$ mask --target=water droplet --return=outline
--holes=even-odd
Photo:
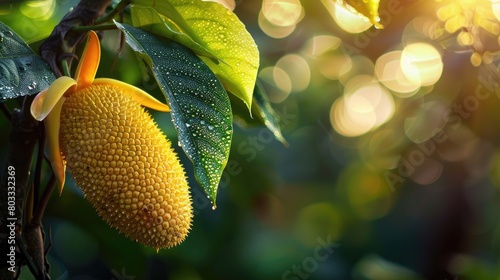
[[[186,123],[186,127],[189,127],[192,126],[188,123]]]
[[[28,84],[28,89],[31,90],[32,90],[36,89],[37,85],[37,83],[33,81],[29,86]]]
[[[214,128],[214,126],[209,125],[208,128],[209,130],[213,130]]]
[[[216,205],[213,205],[212,208],[212,210],[216,210],[217,206],[216,208]]]

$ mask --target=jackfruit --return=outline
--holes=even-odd
[[[117,86],[102,84],[93,84],[67,96],[61,110],[59,138],[62,156],[67,165],[68,170],[89,201],[105,221],[130,238],[140,243],[157,249],[175,246],[183,241],[190,230],[193,214],[189,189],[183,168],[169,141],[145,109]]]

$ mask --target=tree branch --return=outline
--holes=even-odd
[[[87,34],[73,30],[74,27],[81,26],[86,26],[93,25],[96,19],[102,15],[111,2],[111,0],[105,0],[101,1],[97,0],[82,0],[71,12],[64,16],[60,23],[55,27],[51,34],[42,44],[39,49],[42,57],[48,64],[57,77],[62,75],[61,69],[59,67],[59,63],[62,59],[66,59],[70,65],[73,58],[72,54],[74,54],[75,48],[86,35]]]
[[[14,110],[12,115],[11,130],[9,135],[8,152],[6,162],[6,166],[1,178],[0,189],[0,242],[3,248],[2,253],[4,256],[11,251],[10,247],[12,244],[9,238],[12,232],[7,225],[14,221],[15,225],[16,236],[21,233],[23,217],[24,202],[29,185],[29,176],[34,149],[38,138],[40,134],[39,124],[31,115],[29,109],[33,96],[24,98],[23,108]],[[15,186],[15,207],[14,216],[10,215],[8,208],[9,204],[9,187]],[[8,271],[7,263],[0,263],[0,271],[1,279],[14,279],[14,273]],[[21,255],[16,247],[16,265],[19,263]],[[8,173],[9,166],[13,168],[14,172]],[[16,220],[12,220],[7,221],[8,217]],[[15,179],[8,179],[13,177]]]

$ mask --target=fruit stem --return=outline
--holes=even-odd
[[[71,75],[69,68],[69,65],[67,60],[61,60],[61,67],[63,74],[64,75],[70,77]]]
[[[112,23],[108,24],[105,24],[89,26],[76,26],[71,29],[72,31],[79,32],[84,32],[92,30],[110,30],[117,29],[116,25]]]
[[[99,18],[95,21],[95,25],[98,25],[102,23],[107,22],[113,19],[115,15],[120,13],[121,12],[130,4],[130,0],[122,0],[120,3],[107,14]]]

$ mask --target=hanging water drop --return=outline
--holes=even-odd
[[[32,82],[29,86],[28,84],[28,90],[31,90],[29,91],[36,89],[37,83],[36,82]]]

